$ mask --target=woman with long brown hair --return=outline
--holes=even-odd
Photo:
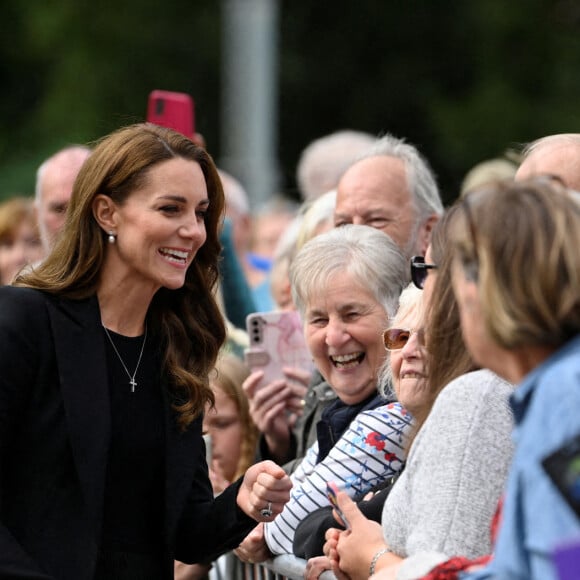
[[[172,579],[174,558],[190,563],[208,559],[234,547],[256,521],[270,521],[288,498],[289,481],[273,463],[258,464],[214,501],[208,473],[201,430],[204,407],[214,399],[207,379],[225,337],[224,323],[214,298],[219,252],[218,234],[223,212],[223,193],[214,163],[205,150],[176,132],[146,123],[120,129],[100,141],[76,180],[64,230],[54,250],[41,265],[0,291],[0,576],[45,579]]]

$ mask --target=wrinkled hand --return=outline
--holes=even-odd
[[[264,525],[261,523],[250,532],[234,552],[239,559],[245,562],[252,563],[260,563],[272,557],[272,555],[266,543],[264,535]]]
[[[320,557],[315,557],[308,560],[305,570],[304,575],[304,580],[317,580],[322,573],[327,570],[331,570],[331,564],[329,559],[325,556],[318,556]]]
[[[237,501],[238,506],[249,516],[259,522],[268,522],[273,520],[275,516],[282,512],[284,506],[290,498],[292,483],[289,477],[280,466],[271,461],[262,461],[250,467],[246,472],[238,492]],[[271,515],[264,515],[261,511],[268,507],[271,511]]]
[[[335,575],[337,570],[340,572],[340,564],[337,550],[337,546],[341,531],[341,530],[334,528],[329,528],[325,533],[325,543],[323,547],[323,554],[328,560]]]
[[[338,578],[344,578],[344,574],[353,580],[367,580],[370,563],[375,553],[385,546],[381,526],[376,522],[368,520],[360,511],[357,506],[344,491],[340,491],[337,495],[338,504],[351,526],[351,530],[341,531],[334,529],[328,529],[325,536],[326,542],[323,549],[325,555],[329,558],[333,571]]]
[[[273,457],[284,462],[290,446],[291,436],[291,430],[302,411],[304,398],[310,376],[309,372],[299,369],[286,368],[284,377],[264,385],[260,383],[264,375],[263,371],[253,371],[244,382],[242,387],[248,398],[250,414],[254,423],[265,436],[268,447]]]

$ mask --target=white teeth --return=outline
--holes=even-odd
[[[160,252],[165,256],[176,261],[181,262],[185,261],[187,258],[189,253],[186,251],[182,251],[165,248],[160,248]]]
[[[339,369],[346,369],[353,368],[359,365],[364,357],[364,352],[359,352],[346,355],[340,355],[330,356],[330,358],[335,367]]]
[[[361,353],[359,352],[360,353],[356,353],[345,355],[343,355],[331,356],[331,359],[335,362],[342,363],[346,363],[358,358],[359,357]]]

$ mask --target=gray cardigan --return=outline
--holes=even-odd
[[[398,555],[406,559],[396,578],[407,579],[420,577],[447,556],[459,555],[474,558],[491,552],[490,525],[503,489],[513,452],[511,433],[513,421],[508,401],[514,387],[487,370],[480,370],[463,375],[447,385],[439,395],[428,418],[413,443],[405,469],[386,500],[382,518],[383,531],[386,543]]]

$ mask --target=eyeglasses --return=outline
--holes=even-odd
[[[434,264],[429,264],[425,263],[425,258],[422,256],[415,256],[411,258],[411,278],[416,287],[423,290],[424,285],[429,269],[436,269],[439,267]]]
[[[395,328],[388,328],[383,333],[383,340],[384,348],[388,351],[400,350],[405,346],[413,334],[418,333],[421,339],[423,333],[422,329],[418,330]]]

